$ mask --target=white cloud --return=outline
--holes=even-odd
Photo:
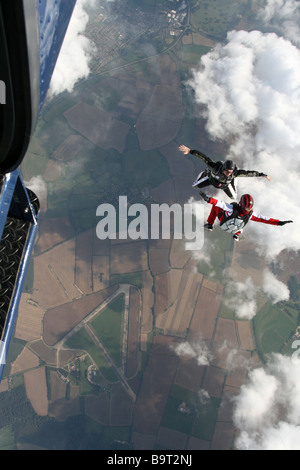
[[[27,187],[34,192],[37,196],[39,198],[43,197],[46,193],[47,189],[47,186],[45,181],[41,175],[37,175],[39,176],[34,176],[27,181],[26,182],[24,181],[25,186]]]
[[[199,400],[202,405],[206,405],[209,402],[210,398],[209,393],[204,389],[200,389],[198,393]]]
[[[66,90],[71,92],[77,81],[88,76],[90,72],[89,64],[93,54],[94,48],[93,44],[84,34],[89,18],[86,8],[94,5],[95,0],[77,0],[57,61],[52,78],[49,91],[50,98]]]
[[[197,365],[208,365],[212,359],[212,355],[205,341],[200,338],[197,342],[190,343],[186,341],[181,343],[174,348],[175,351],[178,356],[188,356],[196,359]]]
[[[300,45],[300,5],[298,0],[255,0],[255,4],[260,7],[257,14],[258,18],[260,18],[268,28],[272,27],[272,29],[279,33],[297,45]]]
[[[233,371],[233,370],[240,369],[246,369],[250,367],[251,359],[247,358],[242,354],[240,354],[240,351],[236,349],[230,349],[227,355],[225,362],[226,369]],[[219,349],[219,352],[221,352],[221,349]]]
[[[278,280],[272,272],[265,268],[263,275],[262,285],[260,286],[255,285],[255,284],[250,276],[243,282],[231,280],[227,283],[226,292],[225,304],[235,312],[237,318],[242,319],[249,320],[253,319],[257,312],[257,296],[260,291],[266,294],[273,304],[290,299],[289,298],[290,294],[288,287],[282,282]]]
[[[254,211],[266,216],[283,220],[294,220],[293,225],[278,227],[254,222],[250,222],[245,231],[251,240],[255,240],[262,253],[272,259],[284,249],[300,250],[300,239],[298,235],[300,228],[300,222],[296,217],[300,195],[300,161],[298,157],[300,153],[300,95],[299,91],[300,61],[300,51],[288,41],[273,33],[265,34],[258,31],[231,31],[228,35],[226,44],[218,44],[212,51],[201,58],[200,65],[194,72],[189,84],[195,90],[195,99],[201,106],[201,111],[207,118],[207,130],[213,139],[233,139],[229,154],[241,167],[263,171],[271,177],[271,182],[257,178],[238,178],[238,194],[251,191],[255,201]]]
[[[300,442],[300,426],[295,426],[285,422],[280,422],[274,427],[269,427],[263,428],[259,436],[259,441],[254,439],[245,432],[242,433],[238,439],[238,445],[241,450],[300,450],[299,442]]]
[[[239,395],[235,398],[234,423],[240,430],[235,444],[238,449],[249,450],[300,450],[300,403],[299,399],[300,387],[300,366],[290,358],[279,354],[273,354],[269,358],[264,368],[260,367],[250,372],[248,383],[242,386]]]
[[[250,384],[247,386],[243,385],[237,400],[237,405],[234,414],[235,421],[241,429],[245,428],[250,431],[254,430],[255,431],[263,425],[263,423],[270,421],[270,411],[274,406],[276,398],[276,393],[278,389],[278,382],[275,377],[266,373],[263,368],[259,368],[250,372]]]
[[[245,282],[231,281],[227,284],[226,291],[227,298],[225,300],[226,305],[234,311],[236,315],[239,319],[245,319],[250,320],[256,315],[257,309],[257,304],[256,300],[258,288],[255,285],[250,277],[248,277]]]
[[[289,299],[290,293],[288,287],[282,282],[277,279],[271,271],[265,270],[263,274],[263,282],[262,286],[263,290],[272,300],[274,304],[280,301],[284,301]]]

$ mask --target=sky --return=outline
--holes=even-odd
[[[237,161],[239,167],[262,171],[269,175],[271,180],[252,178],[251,183],[251,193],[254,198],[256,213],[282,220],[293,220],[293,224],[280,227],[269,226],[252,222],[247,227],[247,238],[255,243],[257,252],[266,257],[268,263],[276,262],[279,254],[284,250],[291,250],[296,254],[300,247],[300,221],[298,217],[300,194],[300,28],[300,2],[295,0],[253,0],[257,8],[257,19],[263,27],[263,31],[230,31],[225,42],[216,45],[211,51],[202,57],[186,85],[193,90],[199,113],[207,119],[206,130],[212,140],[233,138],[227,157]],[[264,365],[250,371],[248,379],[234,400],[234,423],[240,431],[235,444],[236,448],[245,450],[256,449],[300,449],[300,360],[293,360],[280,354],[271,354]],[[78,80],[87,77],[94,46],[84,35],[88,19],[88,8],[92,8],[95,0],[78,0],[58,61],[51,84],[50,95],[54,96],[64,90],[71,91]],[[239,305],[237,313],[241,319],[253,319],[257,311],[257,295],[261,290],[275,303],[289,298],[289,288],[274,276],[270,269],[265,268],[262,285],[258,287],[250,277],[244,282],[229,281],[228,287],[231,293],[228,305],[232,308]],[[213,358],[201,338],[197,344],[182,343],[176,351],[179,355],[186,354],[197,358],[199,365],[208,365]],[[249,192],[249,180],[240,178],[238,182],[238,193]],[[209,264],[209,249],[203,254],[197,253],[198,258],[205,255]],[[229,201],[224,194],[219,192],[217,197]],[[206,390],[198,392],[206,400]],[[108,3],[114,0],[101,0]],[[207,206],[207,215],[211,207]],[[231,366],[236,367],[232,359]]]

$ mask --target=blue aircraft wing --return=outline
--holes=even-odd
[[[39,212],[39,202],[37,196],[24,185],[19,169],[20,164],[25,156],[41,110],[44,103],[55,66],[75,4],[77,0],[0,0],[0,175],[0,348],[0,380],[2,379],[8,348],[14,328],[25,276],[37,232]]]

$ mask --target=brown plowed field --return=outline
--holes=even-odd
[[[111,114],[104,111],[96,107],[83,102],[80,102],[65,112],[64,114],[70,126],[96,145],[104,149],[113,148],[121,153],[124,151],[126,143],[126,138],[130,129],[130,126],[122,121],[113,118]]]
[[[196,359],[187,356],[183,356],[180,361],[175,380],[175,383],[180,386],[196,393],[198,393],[201,388],[201,385],[206,366],[199,366],[196,361]]]
[[[114,244],[111,249],[111,274],[118,273],[116,274],[121,274],[148,270],[148,265],[147,246],[145,240],[135,241],[127,243]]]
[[[60,144],[51,157],[57,160],[62,161],[64,162],[74,158],[79,153],[82,148],[84,144],[84,138],[78,134],[74,134],[67,137],[62,144]]]
[[[232,319],[219,318],[217,322],[216,333],[215,331],[214,341],[224,344],[225,340],[227,344],[233,348],[237,348],[239,347],[238,340],[235,327],[235,323]]]
[[[196,339],[200,334],[203,339],[211,339],[213,334],[218,314],[221,301],[221,294],[215,293],[217,292],[203,285],[200,292],[197,303],[191,323],[188,338],[189,340]]]
[[[26,347],[25,347],[21,353],[16,359],[13,363],[11,367],[11,374],[13,374],[26,370],[40,366],[39,365],[39,358],[32,352]]]
[[[238,332],[239,337],[240,341],[240,345],[242,349],[251,350],[251,351],[255,349],[255,347],[253,339],[252,329],[252,325],[250,321],[236,321]]]
[[[153,330],[153,319],[152,308],[154,301],[154,296],[152,288],[153,288],[153,278],[148,270],[141,273],[142,285],[144,286],[141,288],[142,298],[142,309],[141,330],[141,334],[148,333]]]
[[[157,85],[148,104],[144,109],[138,118],[136,125],[136,129],[140,144],[141,149],[148,150],[166,145],[176,137],[180,128],[184,113],[184,108],[182,104],[182,91],[180,87],[171,87],[167,85]]]
[[[26,341],[31,341],[37,339],[41,337],[42,329],[42,321],[45,311],[41,308],[35,303],[30,300],[31,298],[30,294],[23,293],[21,297],[15,335],[17,338]]]
[[[114,292],[118,289],[118,285],[83,297],[75,301],[61,305],[46,312],[44,319],[44,325],[43,337],[46,344],[52,346],[56,343],[82,320]]]
[[[24,382],[27,396],[31,404],[37,415],[42,416],[47,416],[48,412],[47,386],[46,382],[45,367],[41,367],[24,373]]]
[[[151,352],[143,377],[143,380],[134,411],[133,428],[134,432],[153,433],[157,433],[164,412],[165,406],[176,372],[179,360],[177,356],[172,355],[167,344],[166,348],[167,354],[159,354]]]
[[[80,292],[74,284],[75,258],[75,240],[73,239],[63,243],[44,253],[34,258],[34,269],[38,276],[35,276],[34,285],[34,290],[32,296],[32,300],[38,303],[41,308],[48,309],[65,303],[79,296]]]

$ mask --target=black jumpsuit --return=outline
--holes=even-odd
[[[190,154],[191,154],[199,158],[205,162],[208,168],[200,173],[197,178],[193,184],[193,187],[202,188],[211,185],[219,189],[221,189],[232,199],[236,198],[237,196],[236,188],[234,179],[237,177],[263,177],[268,176],[264,173],[253,170],[249,170],[239,169],[238,170],[236,166],[231,175],[227,176],[223,173],[223,161],[214,161],[209,157],[197,150],[190,150]]]

